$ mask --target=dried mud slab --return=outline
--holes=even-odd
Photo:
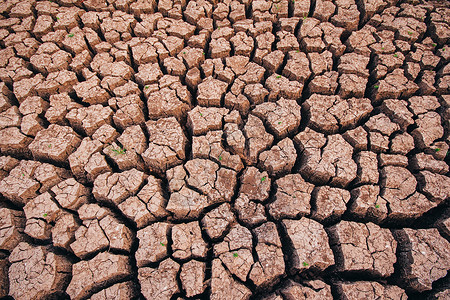
[[[128,257],[123,255],[118,255],[102,252],[91,259],[86,261],[81,261],[73,265],[72,271],[75,272],[67,288],[66,293],[73,299],[81,299],[90,295],[97,288],[114,282],[123,279],[131,273],[131,267],[129,266]]]
[[[85,258],[105,249],[109,249],[118,250],[124,252],[129,252],[133,241],[133,235],[130,229],[111,215],[111,211],[102,208],[96,204],[84,204],[78,211],[83,224],[77,228],[74,234],[74,241],[69,245],[75,255],[81,258]]]
[[[275,197],[275,201],[274,201],[268,205],[270,215],[275,218],[278,219],[289,217],[293,217],[309,215],[311,208],[310,200],[314,185],[305,181],[299,174],[290,174],[278,179],[275,183],[277,188]]]
[[[403,167],[391,166],[385,166],[381,171],[382,180],[384,183],[384,189],[381,195],[389,204],[390,209],[389,218],[396,219],[406,219],[415,218],[422,215],[429,210],[436,206],[439,202],[434,202],[427,199],[423,194],[416,191],[417,181],[410,171]]]
[[[383,285],[377,282],[367,281],[361,281],[357,282],[336,282],[336,288],[339,294],[339,296],[345,299],[360,299],[366,297],[372,299],[380,298],[395,299],[407,299],[407,296],[404,290],[396,286],[390,285]]]
[[[68,259],[61,255],[57,255],[48,251],[45,247],[41,246],[35,247],[27,243],[23,242],[17,245],[11,253],[9,260],[11,264],[9,268],[9,281],[10,279],[9,293],[12,297],[20,299],[30,299],[45,298],[50,296],[55,293],[64,291],[70,279],[70,274],[72,266]]]
[[[158,173],[164,173],[169,168],[177,164],[181,163],[181,161],[185,159],[185,149],[187,141],[186,137],[180,125],[174,117],[161,119],[157,121],[149,121],[146,123],[148,132],[150,137],[149,140],[149,146],[142,155],[145,163],[149,168],[151,170]]]
[[[315,280],[307,281],[302,284],[296,282],[288,279],[279,292],[284,296],[284,298],[289,300],[294,299],[333,299],[331,292],[331,287],[322,281],[320,280]]]
[[[118,299],[123,300],[132,298],[136,296],[136,289],[134,283],[130,281],[115,284],[112,286],[104,289],[99,292],[95,293],[90,299],[94,300],[109,299]]]
[[[172,226],[171,224],[165,223],[155,223],[142,229],[137,232],[137,237],[139,240],[139,247],[135,254],[137,265],[140,267],[152,262],[156,262],[164,258],[167,254],[168,244],[168,240],[169,232]]]
[[[153,299],[156,297],[163,299],[170,299],[175,293],[179,292],[179,288],[176,280],[177,274],[180,268],[180,265],[171,259],[169,258],[160,263],[159,268],[152,268],[148,267],[144,268],[140,268],[138,271],[138,276],[141,287],[141,291],[146,299]]]
[[[409,228],[394,230],[394,234],[399,246],[399,258],[400,272],[405,288],[409,290],[419,291],[431,290],[433,282],[445,276],[448,269],[448,253],[446,250],[449,246],[449,242],[443,238],[435,228],[414,230]]]
[[[23,233],[25,224],[25,220],[23,212],[9,209],[5,208],[1,208],[0,211],[1,218],[0,227],[0,249],[5,250],[12,251],[19,243],[23,241]]]
[[[335,254],[336,259],[338,262],[336,266],[339,271],[348,272],[367,272],[375,276],[387,277],[395,271],[393,266],[396,261],[396,255],[397,243],[389,230],[381,228],[373,223],[364,224],[355,222],[341,221],[341,222],[328,228],[327,231],[330,237],[330,242]]]
[[[328,237],[323,226],[319,223],[313,220],[307,218],[303,218],[299,220],[289,220],[287,219],[282,221],[283,226],[287,234],[292,249],[291,264],[291,273],[303,272],[310,269],[317,271],[322,271],[330,266],[335,264],[335,260],[332,252],[330,246],[328,246]]]
[[[66,163],[69,155],[77,148],[81,141],[78,134],[70,127],[66,126],[62,126],[55,124],[51,124],[48,128],[39,132],[32,143],[28,146],[34,158],[53,161],[59,163]]]
[[[328,183],[343,187],[347,186],[352,180],[356,178],[357,172],[357,166],[352,157],[354,149],[341,135],[329,135],[327,138],[322,134],[308,128],[308,129],[298,134],[294,139],[301,150],[301,162],[300,173],[314,182],[319,184]]]

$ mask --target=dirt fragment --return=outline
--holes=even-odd
[[[395,271],[393,266],[397,259],[396,254],[397,243],[388,229],[384,229],[372,223],[365,224],[345,221],[341,222],[326,229],[330,237],[330,242],[337,259],[337,270],[344,272],[367,272],[375,276],[388,277]]]
[[[92,259],[85,261],[81,261],[73,265],[72,269],[73,275],[69,285],[66,290],[67,294],[73,299],[81,299],[88,296],[96,289],[106,284],[114,283],[114,282],[122,279],[131,274],[131,268],[128,261],[128,257],[124,255],[117,255],[106,252],[103,252],[98,254]]]
[[[70,279],[70,274],[72,267],[71,263],[62,255],[57,255],[47,249],[43,246],[33,246],[24,242],[20,242],[14,249],[9,257],[11,265],[9,268],[9,278],[10,282],[9,289],[9,295],[15,298],[26,299],[32,299],[48,297],[55,293],[64,291]]]
[[[293,274],[305,271],[309,269],[322,271],[335,263],[334,257],[331,249],[328,245],[328,237],[322,225],[315,221],[307,218],[303,218],[299,220],[290,220],[286,219],[282,221],[283,226],[288,236],[292,249],[293,253],[291,258],[292,264],[289,271]]]
[[[138,273],[138,277],[141,287],[141,291],[146,299],[153,299],[156,297],[162,299],[170,299],[172,295],[178,292],[179,288],[176,280],[177,274],[180,268],[180,265],[171,259],[169,258],[160,263],[159,268],[152,268],[148,267],[144,268],[139,268]]]
[[[431,290],[433,282],[446,275],[449,260],[448,255],[445,250],[449,247],[449,242],[440,236],[438,230],[434,228],[428,229],[420,229],[416,230],[408,228],[396,230],[393,233],[398,243],[399,251],[399,261],[401,278],[405,281],[403,284],[408,290],[421,291]]]

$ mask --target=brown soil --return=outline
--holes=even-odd
[[[448,1],[406,0],[158,0],[5,0],[0,2],[0,299],[213,299],[217,300],[366,299],[450,299],[450,154],[450,7]]]

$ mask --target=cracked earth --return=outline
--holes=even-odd
[[[152,299],[280,300],[303,299],[450,299],[450,179],[449,174],[450,92],[450,4],[444,0],[194,0],[0,0],[0,299]]]

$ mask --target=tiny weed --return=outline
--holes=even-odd
[[[377,203],[375,206],[375,208],[379,208],[380,207]]]
[[[43,216],[46,217],[48,216],[48,213],[44,213]]]
[[[408,34],[411,35],[413,34],[413,32],[409,31],[408,30]]]
[[[382,47],[380,48],[383,50],[386,48]]]
[[[306,20],[307,16],[305,15],[304,17],[303,15],[303,19]]]
[[[301,51],[297,50],[295,51],[298,53]]]
[[[302,263],[304,267],[306,267],[310,265],[306,262],[304,262]]]
[[[199,113],[202,118],[203,116],[203,114],[201,112]]]
[[[113,149],[111,150],[117,154],[114,155],[119,155],[124,154],[126,153],[126,149],[124,148],[120,148],[119,146],[119,149]]]
[[[394,54],[393,56],[397,58],[398,58],[398,54]]]
[[[294,195],[291,197],[295,199],[297,197]]]
[[[435,152],[439,152],[441,149],[440,148],[436,148],[435,151]]]
[[[49,143],[48,148],[51,148],[52,146],[52,144],[50,144]]]
[[[292,0],[292,3],[295,3],[295,0]]]
[[[238,253],[236,251],[234,254],[233,252],[233,257],[238,257]]]
[[[282,122],[280,121],[278,122],[279,126]]]
[[[277,75],[276,78],[281,78],[281,75]]]
[[[266,180],[266,176],[265,176],[261,178],[261,182],[264,182]]]
[[[143,88],[147,89],[151,86],[147,85]]]
[[[201,53],[204,55],[205,55],[205,52]]]
[[[220,162],[222,160],[222,156],[219,156],[218,160],[219,159]]]
[[[377,89],[379,88],[379,85],[375,85],[374,88]]]
[[[186,54],[185,50],[183,53],[184,54]]]
[[[71,33],[67,36],[69,37],[73,37],[74,35],[74,33]]]
[[[58,20],[61,18],[57,17],[55,18]]]
[[[432,46],[435,47],[438,45],[434,43],[433,42]]]
[[[25,177],[25,173],[22,173],[22,177]]]
[[[160,245],[164,247],[166,245],[162,242],[160,242]]]
[[[442,51],[445,51],[445,48],[442,48]]]

